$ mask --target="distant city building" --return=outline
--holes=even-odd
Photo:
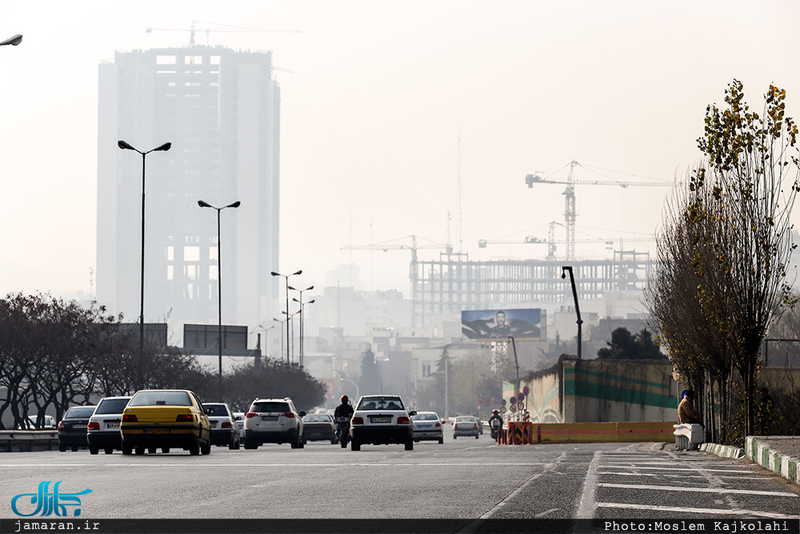
[[[255,326],[278,313],[279,279],[269,274],[279,266],[279,141],[280,89],[272,74],[271,52],[238,52],[222,47],[193,46],[116,53],[114,62],[99,65],[97,265],[97,300],[132,323],[138,319],[140,300],[142,157],[134,151],[118,149],[117,140],[124,140],[143,152],[170,141],[173,147],[167,152],[153,152],[146,157],[145,322],[170,321],[173,336],[182,336],[181,323],[217,323],[218,317],[217,211],[197,206],[200,199],[220,208],[240,199],[241,208],[221,211],[222,278],[222,323]]]

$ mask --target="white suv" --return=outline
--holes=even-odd
[[[302,418],[306,412],[298,412],[292,400],[287,397],[283,399],[255,399],[245,415],[244,428],[244,449],[255,449],[260,445],[266,443],[290,443],[292,448],[304,448]]]

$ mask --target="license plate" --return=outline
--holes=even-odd
[[[71,426],[73,427],[71,428],[76,429],[86,429],[87,427],[88,426],[84,424],[84,425],[79,424],[75,424]]]
[[[119,423],[107,423],[106,425],[106,429],[119,429],[120,425]]]
[[[392,421],[392,417],[371,417],[370,420],[371,423],[391,423]]]
[[[143,433],[148,434],[169,434],[171,431],[171,429],[165,428],[154,428],[152,429],[145,429],[144,428]]]
[[[278,421],[278,416],[262,416],[262,421]]]
[[[212,428],[216,428],[217,422],[215,421],[211,421],[210,423],[210,427]]]

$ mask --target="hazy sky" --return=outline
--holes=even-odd
[[[748,101],[759,110],[770,82],[788,90],[788,114],[800,118],[800,31],[800,3],[795,0],[721,1],[408,1],[134,1],[24,2],[0,0],[0,40],[20,32],[25,38],[19,47],[0,47],[0,227],[0,291],[89,291],[96,250],[97,64],[113,59],[115,51],[187,45],[191,20],[201,29],[214,26],[272,30],[295,30],[300,33],[197,31],[197,43],[273,52],[281,91],[281,266],[273,266],[285,272],[304,269],[302,284],[323,285],[327,271],[350,260],[359,265],[367,288],[408,288],[409,252],[341,251],[342,247],[417,235],[438,244],[449,240],[473,259],[544,257],[545,245],[477,247],[478,239],[546,237],[549,221],[564,222],[564,185],[525,186],[524,176],[536,171],[565,181],[571,159],[603,173],[577,169],[576,180],[606,179],[669,182],[696,163],[706,104],[723,102],[725,86],[735,77],[743,82]],[[577,186],[577,238],[652,236],[660,222],[668,187]],[[577,244],[578,257],[611,257],[603,245]],[[420,250],[420,259],[438,258],[438,249]],[[462,187],[460,233],[458,187],[459,168]],[[636,242],[636,250],[647,250],[653,244]],[[146,28],[186,29],[146,33]],[[564,227],[556,227],[556,238],[564,239]]]

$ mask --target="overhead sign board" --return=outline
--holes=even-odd
[[[521,340],[542,340],[543,317],[544,313],[541,309],[495,309],[491,310],[461,310],[462,333],[466,338],[479,341],[506,340],[510,337]]]
[[[219,331],[218,325],[194,324],[184,324],[184,348],[191,349],[205,349],[218,347]],[[222,349],[247,349],[247,326],[222,325]]]

